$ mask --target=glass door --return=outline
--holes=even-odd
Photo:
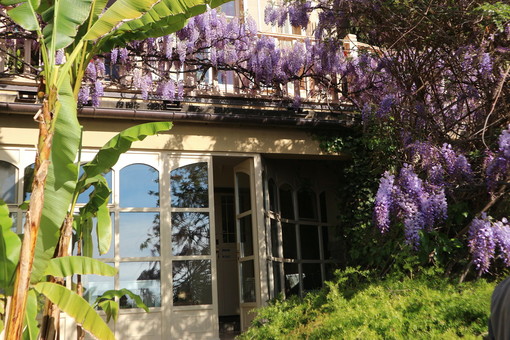
[[[253,314],[248,312],[256,307],[259,287],[258,280],[258,266],[256,261],[257,255],[254,245],[254,236],[257,232],[254,229],[257,225],[256,221],[254,191],[253,168],[253,159],[247,159],[234,168],[236,217],[239,276],[241,329],[245,330],[253,318]]]

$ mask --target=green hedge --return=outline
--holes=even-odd
[[[249,330],[239,337],[243,339],[454,339],[458,338],[479,339],[486,334],[491,294],[496,284],[481,280],[459,284],[454,284],[440,277],[423,275],[418,278],[391,278],[376,281],[370,278],[370,273],[353,269],[338,273],[336,281],[328,283],[327,288],[319,292],[310,293],[302,299],[274,300],[266,307],[258,310],[258,314]]]

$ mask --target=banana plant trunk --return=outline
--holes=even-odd
[[[31,275],[34,259],[35,249],[37,237],[39,231],[44,201],[44,188],[47,176],[50,159],[50,155],[53,137],[53,131],[52,127],[53,119],[48,99],[45,99],[39,112],[35,118],[39,123],[39,138],[32,187],[32,191],[30,203],[28,211],[26,215],[25,230],[21,250],[19,262],[16,271],[16,275],[13,294],[7,320],[6,331],[9,340],[18,340],[22,338],[24,319]]]
[[[56,304],[47,299],[45,303],[43,314],[43,320],[41,328],[41,333],[40,340],[50,340],[59,339],[60,321],[60,310]],[[72,237],[73,213],[68,213],[61,228],[59,241],[57,245],[54,257],[63,257],[69,255],[69,248]],[[65,281],[61,278],[50,277],[49,281],[57,284],[64,285]]]

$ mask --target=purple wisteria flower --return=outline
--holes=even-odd
[[[82,85],[82,86],[79,91],[78,96],[78,103],[84,105],[88,103],[90,95],[90,88],[86,85]]]
[[[111,51],[110,56],[111,64],[114,65],[117,63],[118,55],[119,50],[116,48]]]
[[[390,213],[393,207],[393,197],[395,188],[394,187],[395,177],[386,171],[380,180],[380,184],[375,198],[374,219],[375,226],[379,229],[382,234],[388,231],[390,226]]]
[[[470,251],[473,257],[473,262],[477,270],[482,273],[488,272],[492,260],[500,256],[505,266],[510,267],[510,227],[506,218],[499,220],[495,220],[483,213],[481,217],[474,219],[470,225],[468,237]]]
[[[484,214],[479,218],[474,219],[470,225],[468,237],[470,251],[473,257],[473,262],[476,269],[483,273],[489,271],[490,263],[494,255],[496,244],[492,227],[489,218]]]

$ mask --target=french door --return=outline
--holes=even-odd
[[[241,330],[245,330],[248,327],[254,315],[248,312],[257,307],[257,298],[259,294],[260,285],[258,281],[259,266],[256,260],[258,250],[254,246],[257,233],[257,218],[255,208],[255,189],[253,159],[246,160],[234,167],[235,185],[235,194],[238,261],[240,304]]]

